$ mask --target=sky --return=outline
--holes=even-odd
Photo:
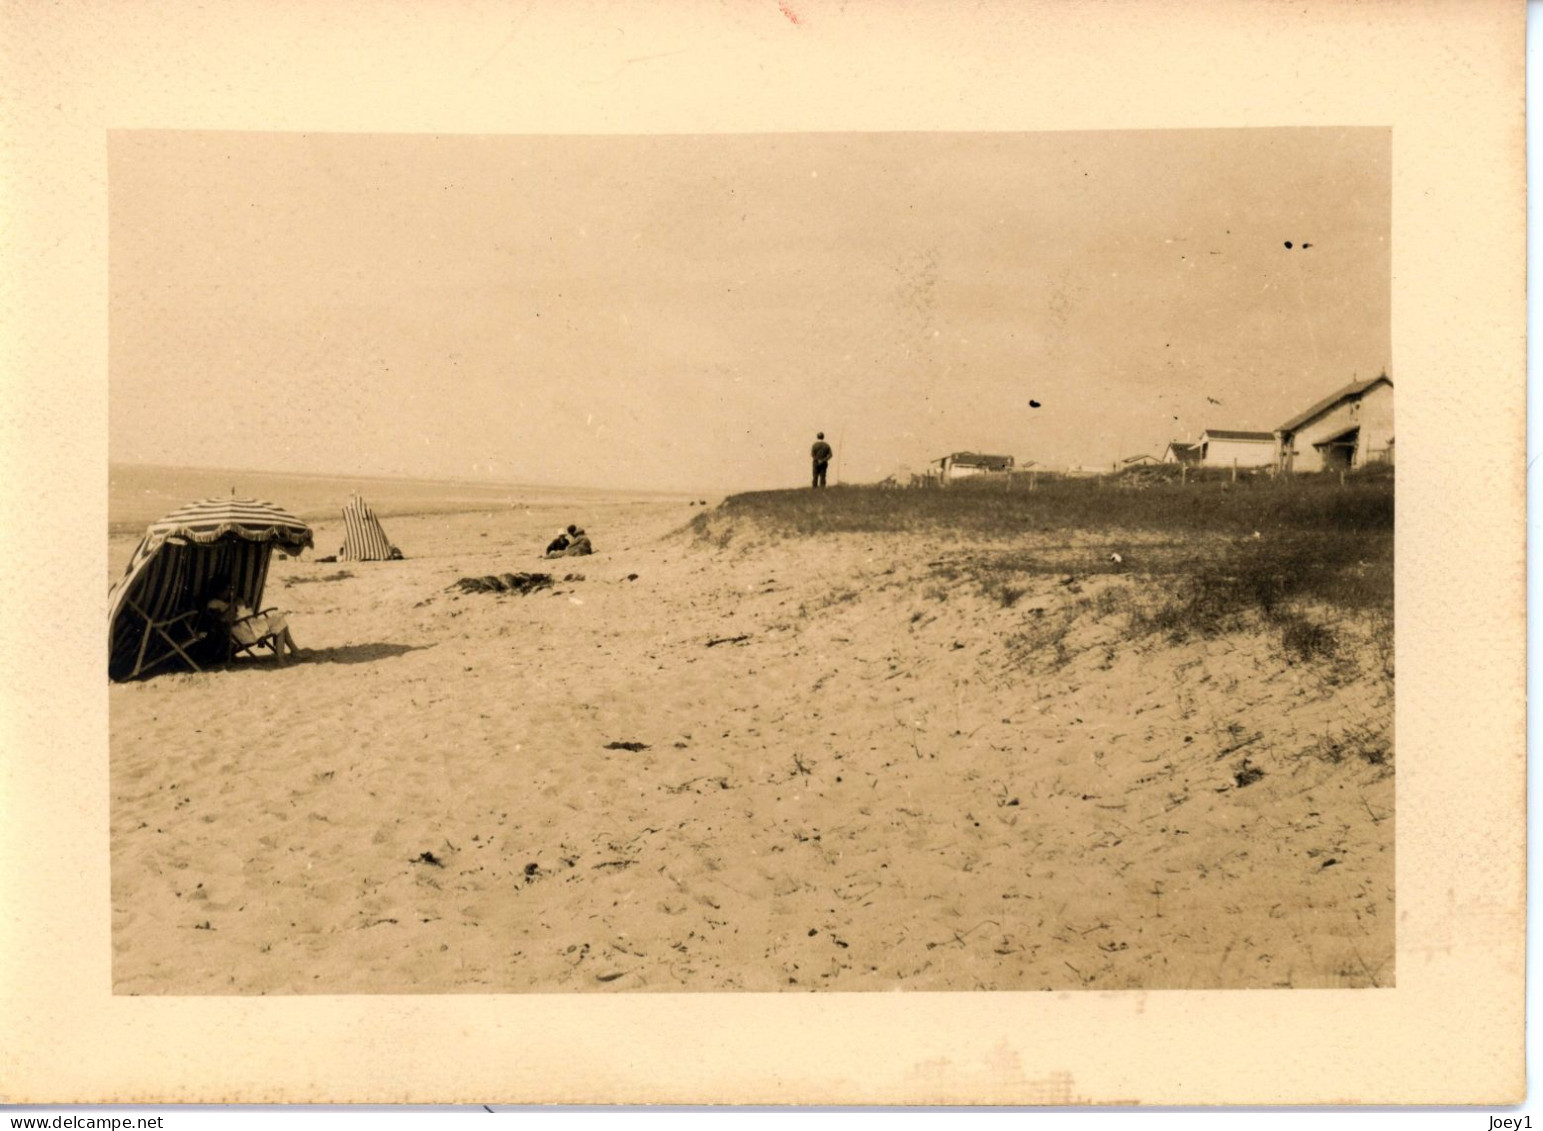
[[[128,463],[658,490],[723,491],[802,485],[817,430],[835,446],[834,481],[871,482],[964,449],[1057,466],[1104,466],[1213,427],[1268,430],[1345,383],[1391,371],[1391,135],[1386,129],[1258,129],[1065,133],[862,133],[670,136],[443,136],[131,131],[109,135],[109,460]]]

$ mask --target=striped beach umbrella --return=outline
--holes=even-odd
[[[190,612],[201,613],[214,591],[228,581],[233,585],[237,601],[259,610],[273,548],[295,555],[313,544],[310,526],[271,502],[234,498],[205,500],[184,506],[151,524],[109,596],[109,675],[116,680],[136,675],[145,659],[145,644],[155,625],[168,623]]]
[[[147,531],[147,538],[178,539],[206,545],[228,537],[244,541],[273,544],[297,551],[312,544],[312,533],[308,525],[274,504],[264,501],[231,497],[199,501],[182,507],[151,524]]]

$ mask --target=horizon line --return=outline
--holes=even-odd
[[[731,487],[642,487],[619,485],[606,486],[497,479],[483,479],[426,474],[382,473],[324,470],[284,470],[269,468],[216,466],[203,464],[184,464],[108,459],[108,469],[132,468],[217,474],[278,476],[291,478],[378,481],[400,483],[422,483],[449,484],[472,487],[558,491],[621,492],[636,494],[696,495],[704,494],[721,495],[776,488],[742,485]]]

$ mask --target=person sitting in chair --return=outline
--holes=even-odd
[[[235,597],[233,582],[226,581],[218,589],[215,596],[207,602],[207,609],[225,626],[231,640],[239,647],[246,648],[264,642],[269,643],[280,663],[285,662],[286,650],[288,656],[298,658],[300,653],[283,614],[274,609],[257,613]]]

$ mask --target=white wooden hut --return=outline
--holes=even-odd
[[[989,474],[999,474],[1012,471],[1015,462],[1013,456],[987,455],[965,451],[953,453],[932,462],[935,473],[944,484],[960,479]]]
[[[1227,467],[1252,468],[1273,466],[1276,458],[1276,438],[1274,433],[1213,428],[1203,431],[1199,440],[1201,465],[1209,467]]]

